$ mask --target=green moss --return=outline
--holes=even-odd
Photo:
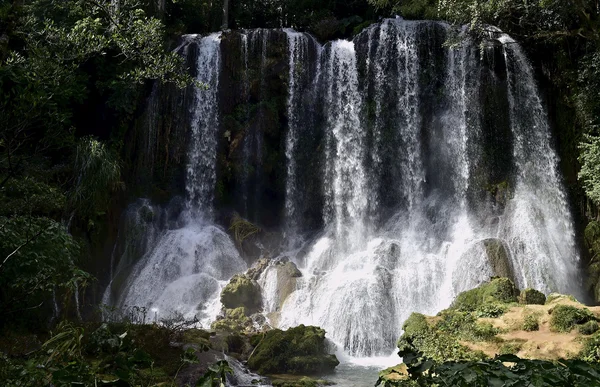
[[[244,331],[252,325],[252,321],[247,317],[247,313],[245,307],[239,307],[235,309],[225,309],[225,317],[215,321],[211,325],[212,330],[221,331],[232,333],[239,333]]]
[[[296,374],[314,374],[333,370],[340,363],[335,356],[327,354],[325,342],[325,331],[317,327],[301,325],[284,331],[277,329],[267,332],[258,344],[248,362],[249,368],[261,374],[285,373]]]
[[[513,282],[507,278],[494,278],[489,282],[483,284],[476,288],[459,294],[450,308],[462,311],[476,311],[484,305],[486,304],[501,303],[509,303],[516,302],[517,300],[518,291]]]
[[[576,325],[585,323],[589,321],[595,320],[594,315],[587,309],[582,309],[568,305],[558,305],[552,309],[550,323],[551,330],[558,332],[570,332]]]
[[[250,314],[257,312],[261,308],[262,302],[262,297],[259,285],[253,280],[244,275],[235,275],[230,281],[223,290],[221,294],[221,301],[226,309],[235,309],[240,307],[244,307],[246,312]]]
[[[544,305],[546,302],[546,296],[541,292],[531,288],[526,289],[522,290],[519,296],[518,300],[520,304],[531,304]]]

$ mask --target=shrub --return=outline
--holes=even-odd
[[[585,341],[583,348],[579,355],[580,359],[587,362],[600,362],[600,333],[596,333]]]
[[[522,327],[524,331],[538,331],[539,329],[539,320],[537,315],[533,314],[529,314],[525,316]]]
[[[488,318],[496,318],[504,314],[508,310],[508,306],[506,304],[494,303],[489,304],[485,304],[480,306],[475,312],[476,317],[481,318],[481,317]]]
[[[301,325],[284,331],[276,329],[267,332],[264,337],[258,344],[248,361],[248,366],[260,374],[280,374],[284,373],[297,374],[310,374],[324,372],[333,370],[339,363],[335,356],[327,354],[325,342],[325,331],[317,327]]]
[[[600,329],[599,324],[595,321],[589,321],[578,327],[579,333],[583,334],[584,335],[591,335],[595,333]]]
[[[450,360],[476,360],[485,358],[484,354],[470,349],[459,343],[459,338],[474,337],[475,322],[470,315],[461,312],[451,311],[445,311],[445,315],[439,323],[434,327],[429,326],[425,316],[414,312],[405,323],[403,327],[405,332],[398,341],[398,346],[401,357],[403,353],[412,353],[416,352],[420,353],[425,357],[439,361]]]
[[[569,332],[578,324],[582,324],[595,319],[594,315],[587,309],[582,309],[568,305],[558,305],[552,309],[552,315],[550,321],[551,330],[558,332]]]
[[[499,350],[499,354],[502,355],[512,355],[516,354],[521,350],[522,346],[522,344],[517,342],[509,342],[502,345]]]

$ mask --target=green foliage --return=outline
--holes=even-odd
[[[405,361],[408,367],[409,380],[387,381],[380,377],[375,386],[395,387],[418,386],[455,386],[459,387],[478,386],[538,386],[543,387],[572,385],[577,386],[597,386],[600,379],[600,368],[597,364],[589,363],[578,360],[562,360],[556,363],[547,361],[522,359],[510,354],[498,356],[494,359],[481,361],[437,362],[429,360],[421,361],[419,354],[406,354]]]
[[[600,363],[600,333],[597,333],[587,339],[584,343],[583,348],[579,355],[579,358],[584,361],[591,362]]]
[[[222,360],[210,366],[207,372],[197,381],[196,386],[201,387],[224,387],[226,383],[226,378],[227,374],[233,374],[233,369],[229,365],[229,364],[226,360]]]
[[[66,199],[64,194],[57,188],[37,180],[30,177],[26,177],[18,179],[10,179],[4,186],[0,187],[0,216],[25,215],[42,216],[52,218],[60,215],[65,205]]]
[[[102,143],[90,137],[81,139],[77,149],[75,161],[76,181],[70,196],[71,206],[73,209],[77,209],[85,215],[89,216],[94,214],[94,212],[105,210],[109,200],[109,194],[118,188],[121,182],[120,165],[116,156]]]
[[[475,316],[479,318],[496,318],[504,314],[508,309],[508,305],[504,304],[496,303],[491,303],[487,304],[482,304],[475,312]]]
[[[184,352],[169,345],[170,339],[174,333],[162,327],[121,324],[104,324],[90,334],[82,327],[68,322],[61,322],[40,349],[18,357],[10,357],[0,351],[0,377],[4,385],[33,387],[53,385],[59,387],[86,386],[145,387],[162,385],[167,386],[174,386],[178,371],[185,366],[198,363],[195,349],[191,348]],[[161,368],[156,368],[157,363]]]
[[[580,144],[580,152],[579,160],[582,166],[578,176],[582,183],[586,191],[587,196],[595,202],[600,204],[600,137],[593,135],[585,135],[585,141]],[[589,123],[594,122],[590,120]]]
[[[91,276],[77,268],[75,264],[79,251],[79,246],[62,225],[48,218],[41,218],[17,216],[12,218],[0,217],[0,285],[3,290],[0,298],[4,312],[30,309],[42,306],[43,302],[49,298],[53,291],[62,291],[66,300],[72,294],[76,287],[84,288],[91,280]]]
[[[509,343],[504,343],[499,349],[499,355],[514,355],[518,353],[521,349],[522,348],[522,344],[518,342],[507,342]]]
[[[459,343],[459,338],[473,338],[482,335],[487,338],[490,332],[486,326],[478,327],[472,317],[466,313],[450,311],[442,317],[442,321],[433,327],[428,324],[425,316],[414,312],[406,321],[403,326],[404,333],[400,338],[398,342],[400,356],[406,353],[421,353],[424,357],[441,361],[445,359],[459,360],[468,359],[476,360],[486,357],[483,353],[475,352],[463,345]]]
[[[483,307],[482,313],[492,312],[499,313],[501,308],[486,305],[495,305],[516,302],[517,300],[518,291],[512,281],[507,278],[494,278],[489,282],[483,284],[476,288],[459,294],[450,308],[462,311],[475,311]]]
[[[532,313],[526,315],[523,322],[522,329],[526,331],[538,331],[539,329],[539,319],[538,315]]]
[[[552,309],[550,322],[550,326],[553,331],[562,332],[570,332],[576,325],[585,323],[589,321],[595,320],[594,315],[587,309],[583,309],[568,305],[558,305]]]
[[[326,350],[325,337],[325,331],[317,327],[301,325],[284,331],[277,329],[266,332],[248,360],[248,367],[256,371],[260,374],[279,374],[283,373],[296,374],[311,374],[329,371],[333,370],[339,363],[335,355],[328,355]]]

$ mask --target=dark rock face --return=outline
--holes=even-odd
[[[334,355],[329,355],[326,350],[325,331],[317,327],[301,325],[284,331],[277,329],[267,332],[257,345],[252,355],[248,360],[248,367],[262,375],[273,374],[316,374],[331,371],[340,363]]]

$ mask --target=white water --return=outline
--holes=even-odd
[[[498,238],[509,251],[510,264],[515,270],[515,279],[519,286],[532,286],[545,291],[580,292],[581,286],[576,281],[578,256],[575,246],[571,219],[557,170],[555,153],[550,145],[550,131],[530,67],[517,44],[505,37],[500,38],[506,53],[511,124],[514,140],[515,185],[513,194],[498,222],[480,222],[466,203],[471,170],[475,168],[469,157],[469,145],[483,128],[468,120],[467,114],[478,108],[477,82],[467,82],[467,77],[479,63],[468,40],[458,49],[446,49],[442,100],[433,111],[425,144],[420,109],[423,84],[418,81],[422,63],[419,59],[419,22],[389,20],[368,30],[367,67],[369,74],[367,82],[374,82],[375,120],[373,124],[374,150],[366,155],[365,94],[360,90],[357,73],[355,42],[337,41],[325,47],[322,78],[327,140],[325,175],[325,232],[311,244],[306,255],[294,257],[303,273],[296,291],[285,302],[280,313],[279,327],[290,327],[301,323],[322,326],[330,339],[346,352],[356,357],[388,356],[401,332],[402,323],[412,311],[433,314],[449,305],[457,293],[474,287],[494,275],[482,243],[486,238]],[[368,209],[379,206],[378,194],[397,189],[400,206],[378,229],[369,223]],[[390,187],[377,187],[378,179],[367,178],[383,170],[397,169],[403,178]],[[401,148],[389,150],[391,124]],[[394,122],[385,122],[381,114],[391,110],[396,118]],[[386,152],[394,152],[393,164],[385,163]],[[278,305],[270,300],[272,289],[266,296],[265,305]],[[367,157],[371,157],[373,170],[366,170]],[[397,99],[390,101],[390,94],[397,93]]]
[[[505,204],[497,204],[490,195],[469,197],[469,192],[488,189],[478,184],[486,129],[479,114],[481,89],[479,48],[467,39],[458,49],[440,47],[450,27],[442,23],[387,20],[364,31],[353,41],[334,41],[321,48],[307,35],[286,30],[289,51],[288,126],[282,149],[286,158],[285,213],[286,241],[294,250],[282,253],[296,263],[304,276],[297,279],[295,291],[287,297],[274,269],[261,276],[265,313],[278,312],[272,323],[283,329],[303,323],[325,328],[328,338],[337,345],[341,360],[357,365],[389,362],[403,323],[412,311],[433,314],[449,305],[457,293],[474,287],[494,275],[483,241],[492,238],[506,247],[516,283],[521,287],[532,286],[547,292],[556,291],[579,294],[578,257],[571,217],[551,143],[549,123],[530,66],[518,45],[504,34],[493,37],[503,44],[507,77],[507,93],[512,141],[511,166],[506,166],[510,191]],[[228,277],[247,268],[227,235],[212,222],[216,166],[220,59],[219,34],[203,38],[190,39],[199,44],[198,65],[199,80],[212,87],[196,94],[196,105],[190,110],[192,134],[189,153],[186,208],[179,220],[154,239],[146,254],[135,265],[115,305],[143,305],[166,314],[174,311],[201,318],[207,325],[220,309],[219,292]],[[323,225],[298,247],[293,230],[305,229],[301,223],[308,195],[301,180],[302,172],[312,166],[312,173],[322,175]],[[262,30],[242,35],[241,59],[243,63],[246,93],[250,86],[249,52],[257,52],[260,95],[267,93],[265,77],[271,53],[266,49],[273,34]],[[262,129],[259,122],[244,142],[244,158],[262,165]],[[324,137],[318,149],[301,150],[302,140],[314,129]],[[300,152],[322,153],[322,164],[301,164]],[[244,201],[259,199],[246,174],[243,180]],[[323,116],[320,122],[312,119],[315,110]]]
[[[190,143],[188,153],[186,184],[187,196],[183,210],[176,222],[170,224],[158,236],[147,232],[133,237],[152,241],[145,254],[132,268],[128,280],[118,296],[115,306],[125,308],[129,306],[146,307],[151,313],[153,318],[166,318],[178,314],[189,320],[197,317],[202,326],[208,327],[221,310],[219,296],[223,287],[232,276],[247,269],[236,248],[227,234],[212,222],[212,214],[216,176],[217,133],[219,124],[218,90],[220,69],[220,34],[213,34],[206,37],[188,36],[184,40],[188,45],[198,44],[197,65],[197,80],[208,87],[195,89],[195,101],[190,112]],[[109,285],[104,298],[109,303],[111,289]]]

